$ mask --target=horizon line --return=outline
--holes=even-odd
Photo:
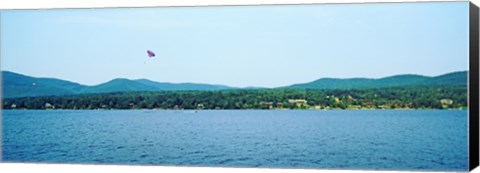
[[[294,85],[305,84],[317,81],[323,79],[336,79],[341,80],[358,79],[362,79],[377,80],[391,77],[409,75],[415,75],[425,77],[429,77],[431,78],[453,73],[466,72],[468,73],[469,70],[463,70],[455,71],[444,73],[438,75],[432,76],[418,74],[408,73],[391,75],[378,78],[356,77],[345,78],[337,77],[325,77],[319,78],[305,82],[297,83],[292,84],[288,85],[273,87],[251,86],[240,87],[223,84],[202,83],[186,82],[169,82],[163,81],[163,82],[151,80],[152,79],[142,78],[132,79],[121,77],[114,78],[107,81],[92,85],[88,85],[77,82],[71,80],[52,77],[42,77],[32,76],[20,73],[7,70],[0,70],[3,74],[3,72],[8,72],[17,74],[28,77],[46,79],[53,79],[66,81],[89,87],[97,86],[100,85],[108,83],[115,80],[124,79],[131,81],[144,80],[146,80],[158,83],[175,84],[197,84],[210,85],[223,86],[227,87],[244,89],[249,88],[263,88],[267,89],[278,88],[286,87]],[[3,82],[3,76],[2,78],[2,84]]]

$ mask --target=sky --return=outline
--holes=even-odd
[[[5,10],[0,13],[0,69],[37,77],[52,77],[88,85],[95,85],[117,78],[139,79],[144,78],[159,82],[180,83],[184,82],[218,84],[240,87],[276,87],[309,82],[325,77],[344,78],[362,77],[377,78],[401,74],[415,74],[434,76],[456,71],[468,70],[468,2],[431,2],[427,3],[388,3],[246,6],[130,8],[33,10]],[[147,49],[155,52],[156,58],[148,58]]]

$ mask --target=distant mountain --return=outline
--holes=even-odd
[[[121,92],[146,91],[162,91],[185,90],[213,90],[236,89],[266,89],[259,87],[236,88],[223,85],[200,84],[192,83],[167,83],[157,82],[145,79],[132,80],[122,78],[114,79],[105,83],[93,86],[88,86],[63,80],[51,78],[38,78],[7,71],[2,71],[3,82],[2,80],[3,94],[4,98],[24,97],[39,96],[54,96],[98,93]],[[296,84],[280,88],[303,89],[342,89],[365,88],[377,88],[403,86],[420,85],[467,85],[467,71],[449,73],[435,77],[431,77],[416,75],[399,75],[377,79],[359,78],[344,79],[328,78],[323,78],[312,82],[301,84]]]
[[[76,83],[63,80],[56,79],[50,78],[36,78],[23,75],[11,72],[6,71],[2,71],[2,81],[3,97],[7,98],[16,97],[41,96],[45,96],[49,95],[53,96],[74,94],[78,91],[86,87],[87,86]]]
[[[81,89],[81,93],[99,93],[118,92],[122,92],[141,91],[151,91],[160,90],[156,88],[142,83],[127,79],[122,78],[118,78],[101,84],[87,87],[82,90]]]
[[[430,80],[424,82],[426,82],[425,85],[450,85],[454,84],[459,85],[467,85],[468,79],[468,73],[467,71],[463,71],[461,72],[455,72],[446,74],[431,78]]]
[[[59,96],[64,95],[87,94],[99,93],[120,92],[145,91],[179,90],[212,90],[233,89],[235,88],[222,85],[197,84],[191,83],[182,83],[178,84],[172,83],[163,83],[151,81],[146,79],[132,80],[122,78],[114,79],[108,82],[93,86],[88,86],[63,80],[50,78],[38,78],[7,71],[2,71],[2,79],[3,97],[6,98],[22,97],[43,96]]]
[[[82,89],[82,93],[103,93],[114,92],[145,91],[162,91],[183,90],[215,90],[232,89],[234,88],[222,85],[199,84],[191,83],[166,83],[156,82],[145,79],[132,80],[120,78],[119,79],[115,79],[105,83],[94,86],[88,87],[83,90]]]
[[[338,79],[332,78],[323,78],[312,82],[301,84],[296,84],[285,87],[285,88],[298,89],[347,89],[374,88],[395,87],[399,86],[420,85],[467,85],[467,71],[463,71],[461,72],[455,72],[442,75],[434,77],[429,77],[425,76],[408,74],[406,75],[399,75],[377,79],[361,78]]]
[[[134,81],[150,86],[154,87],[161,90],[216,90],[231,89],[235,89],[235,87],[231,87],[223,85],[202,84],[192,83],[180,83],[176,84],[170,83],[164,83],[156,82],[145,79],[139,79]]]

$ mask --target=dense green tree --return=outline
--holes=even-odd
[[[4,109],[120,109],[239,109],[302,109],[321,108],[344,109],[362,108],[379,109],[405,109],[403,108],[422,109],[467,108],[467,86],[438,86],[432,87],[418,86],[416,87],[403,87],[368,89],[348,89],[342,90],[336,89],[332,90],[324,89],[267,89],[204,91],[169,91],[147,92],[133,92],[63,96],[11,98],[3,99],[3,103]],[[291,102],[294,100],[305,100],[307,103],[301,103]],[[449,100],[442,103],[441,100]]]

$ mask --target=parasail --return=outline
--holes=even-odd
[[[147,50],[147,53],[150,58],[155,57],[155,53],[149,50]]]

